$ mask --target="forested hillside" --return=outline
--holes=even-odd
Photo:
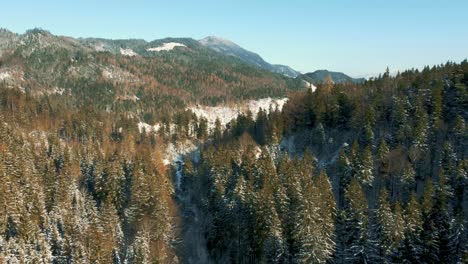
[[[45,95],[61,97],[72,108],[92,107],[101,110],[120,112],[132,112],[141,118],[145,116],[153,122],[157,118],[165,117],[194,103],[213,105],[266,97],[284,97],[289,91],[301,89],[303,85],[300,81],[253,67],[234,57],[224,55],[203,46],[197,41],[187,38],[170,38],[149,42],[138,40],[75,39],[62,36],[56,36],[45,30],[35,29],[20,35],[4,30],[0,30],[0,82],[9,88],[29,92],[32,96]],[[163,49],[167,43],[181,45],[168,49]]]
[[[186,160],[183,172],[182,189],[201,212],[206,250],[214,263],[438,263],[462,263],[468,261],[467,242],[467,170],[468,64],[465,60],[460,64],[449,63],[420,71],[410,70],[391,77],[387,74],[361,85],[324,83],[313,93],[309,90],[292,95],[282,112],[259,113],[256,120],[241,115],[222,135],[217,136],[202,148],[200,160]],[[192,223],[190,215],[186,221]]]
[[[391,77],[388,73],[360,84],[324,82],[314,91],[301,87],[300,81],[257,69],[209,50],[189,39],[171,39],[156,43],[176,42],[185,45],[149,56],[117,54],[93,49],[87,41],[54,36],[46,32],[34,30],[21,36],[0,30],[0,263],[464,263],[468,261],[467,242],[467,177],[468,61],[403,72]],[[188,106],[197,104],[222,106],[262,97],[286,97],[290,98],[282,109],[272,107],[253,113],[247,110],[225,125],[219,119],[213,124],[192,112]],[[145,48],[154,48],[155,43],[147,43]]]

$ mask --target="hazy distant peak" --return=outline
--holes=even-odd
[[[283,75],[295,78],[299,75],[296,71],[291,68],[287,66],[281,65],[273,65],[267,62],[258,54],[245,49],[233,42],[229,40],[222,38],[214,36],[209,36],[199,40],[200,44],[213,50],[228,56],[232,56],[236,57],[249,64],[262,69],[277,73],[283,74]]]
[[[215,45],[221,45],[240,48],[238,45],[231,41],[230,40],[219,37],[213,36],[209,36],[204,38],[199,41],[202,45],[208,46]]]

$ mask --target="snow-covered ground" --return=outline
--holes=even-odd
[[[125,56],[131,56],[129,57],[138,56],[138,54],[131,49],[129,48],[130,49],[126,49],[120,48],[120,53]]]
[[[102,70],[102,77],[110,81],[119,82],[128,82],[133,83],[142,82],[139,78],[130,72],[121,68],[112,66],[110,67],[101,65],[97,65],[95,66]]]
[[[201,105],[191,106],[187,108],[199,118],[205,118],[208,123],[208,127],[211,131],[215,126],[216,119],[219,119],[222,127],[223,127],[241,114],[245,114],[250,111],[255,119],[261,108],[269,114],[270,109],[277,109],[281,111],[288,99],[286,98],[275,99],[271,98],[263,98],[256,100],[251,100],[244,103],[230,106],[205,106]],[[141,121],[137,125],[140,133],[144,132],[157,132],[161,129],[161,125],[158,123],[151,125]],[[175,130],[174,124],[171,124],[169,129],[172,134]]]
[[[191,110],[198,118],[202,117],[207,119],[210,128],[213,128],[215,123],[216,119],[220,120],[222,126],[224,126],[232,120],[236,118],[241,112],[241,109],[238,107],[214,106],[216,107],[204,106],[199,105],[197,106],[189,107],[188,110]]]
[[[224,126],[231,121],[239,116],[241,113],[244,114],[250,111],[255,119],[260,109],[262,109],[267,112],[271,109],[276,109],[281,110],[287,101],[287,98],[274,99],[272,98],[263,98],[258,100],[252,100],[231,106],[218,106],[214,107],[197,105],[197,106],[188,107],[187,109],[192,111],[198,117],[207,118],[209,130],[213,129],[215,124],[216,118],[220,120],[222,126]],[[179,142],[175,146],[172,142],[166,147],[163,161],[165,165],[173,165],[182,162],[182,157],[189,153],[196,154],[196,147],[192,141],[188,140],[184,142]],[[151,125],[141,121],[137,125],[140,133],[144,131],[147,132],[157,132],[161,129],[161,125],[158,123]],[[174,124],[170,124],[170,133],[174,133],[175,129]],[[257,158],[260,154],[260,148],[257,152]]]
[[[183,157],[189,155],[187,154],[192,154],[191,159],[194,160],[198,160],[199,158],[199,151],[197,147],[192,141],[187,139],[183,142],[178,142],[177,144],[171,143],[168,144],[165,150],[163,162],[165,165],[174,164],[178,162],[181,163],[183,162]]]
[[[279,109],[277,110],[282,110],[283,106],[284,106],[288,99],[289,98],[273,99],[269,97],[268,98],[264,98],[257,100],[250,100],[248,103],[248,108],[252,113],[254,117],[256,117],[260,109],[260,108],[268,112],[269,114],[270,107],[273,111],[277,108]]]
[[[20,70],[16,69],[9,69],[3,68],[5,69],[0,69],[0,82],[6,84],[6,87],[11,88],[16,88],[20,89],[20,91],[24,93],[25,91],[24,87],[22,87],[24,81],[24,72]]]
[[[3,80],[11,78],[11,76],[9,72],[0,72],[0,80]]]
[[[304,80],[303,81],[306,87],[311,89],[312,91],[312,93],[313,91],[314,93],[317,88],[315,85]]]
[[[98,42],[94,45],[94,49],[97,51],[106,51],[105,44],[102,42]]]
[[[147,51],[157,51],[155,52],[164,51],[169,51],[175,48],[176,47],[186,47],[186,45],[180,43],[174,42],[168,42],[170,43],[165,43],[161,46],[152,48],[148,48]]]
[[[20,70],[14,69],[10,69],[4,68],[3,71],[0,72],[0,81],[24,81],[24,72]]]
[[[152,126],[148,124],[143,122],[139,122],[138,125],[138,129],[141,134],[143,131],[143,129],[146,133],[151,132],[158,132],[160,128],[160,125],[158,124],[156,124]]]
[[[46,90],[42,92],[38,93],[39,94],[46,94],[51,95],[55,94],[62,95],[66,92],[67,89],[58,87],[54,87],[53,89]]]
[[[219,119],[222,126],[224,126],[239,115],[247,113],[249,109],[255,119],[260,109],[262,109],[268,113],[270,109],[276,109],[281,110],[287,101],[287,98],[275,99],[269,97],[256,100],[251,100],[245,103],[232,106],[214,106],[216,107],[198,105],[194,106],[188,107],[188,110],[191,110],[198,118],[202,117],[208,120],[209,128],[213,128],[215,123],[216,119]]]

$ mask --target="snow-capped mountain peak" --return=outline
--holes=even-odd
[[[213,36],[209,36],[198,41],[200,44],[222,54],[236,57],[248,64],[252,65],[259,68],[273,72],[282,74],[289,77],[297,77],[299,73],[287,66],[281,65],[274,65],[267,62],[259,55],[255,53],[245,49],[233,42],[229,40],[222,38]]]
[[[219,37],[213,36],[208,36],[198,41],[203,45],[208,46],[215,46],[213,45],[222,46],[228,46],[237,48],[241,48],[238,45],[231,41],[230,40]]]

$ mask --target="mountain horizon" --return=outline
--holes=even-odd
[[[2,2],[0,37],[0,264],[27,263],[198,264],[423,263],[458,264],[468,262],[468,34],[464,34],[468,1],[368,1],[211,1],[101,1],[18,0]]]
[[[89,41],[94,41],[115,42],[120,44],[121,48],[125,48],[128,46],[133,46],[128,44],[130,43],[144,45],[151,43],[174,39],[190,39],[195,40],[208,47],[218,52],[228,55],[237,57],[249,64],[273,72],[283,74],[286,76],[295,78],[296,77],[316,71],[325,70],[323,69],[310,70],[303,73],[299,72],[286,65],[278,64],[271,64],[267,62],[258,54],[243,48],[229,39],[217,36],[207,36],[198,40],[188,37],[166,37],[159,39],[148,40],[139,38],[120,38],[110,39],[90,36],[88,37],[84,37],[74,38],[85,43]],[[48,34],[59,37],[72,38],[65,35],[55,35],[47,29],[35,27],[27,30],[24,33],[14,32],[6,28],[0,28],[5,33],[9,33],[17,35],[24,35],[35,32]],[[120,48],[120,47],[113,47],[107,51],[116,52],[116,48]],[[231,46],[231,50],[226,48]],[[363,79],[358,77],[357,77],[354,79]],[[223,49],[220,44],[224,45]],[[326,70],[333,72],[329,69]]]

